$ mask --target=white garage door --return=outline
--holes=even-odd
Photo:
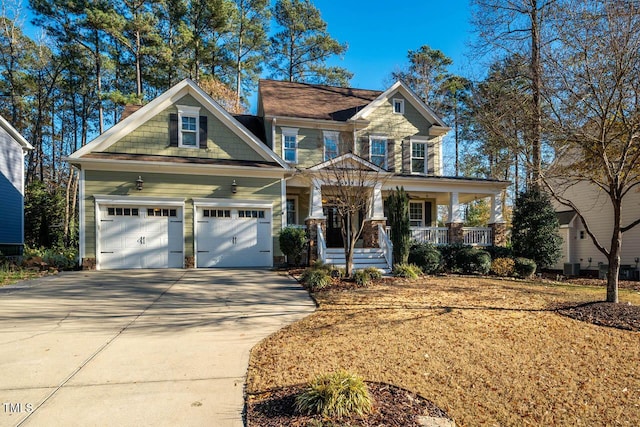
[[[197,246],[197,267],[264,267],[272,265],[271,238],[271,210],[263,208],[233,208],[218,207],[214,208],[197,208],[196,242]]]
[[[182,209],[175,207],[149,206],[101,206],[100,211],[99,238],[99,268],[104,269],[166,268],[179,268],[183,266]]]

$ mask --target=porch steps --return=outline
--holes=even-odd
[[[390,273],[391,270],[385,259],[383,250],[378,248],[354,248],[353,266],[354,270],[365,269],[363,268],[372,267],[376,268],[386,273]],[[325,264],[330,264],[344,268],[346,264],[344,250],[343,248],[328,248],[325,252]]]

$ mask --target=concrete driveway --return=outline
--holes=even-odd
[[[306,293],[290,278],[265,270],[144,270],[140,271],[99,271],[65,273],[0,289],[0,426],[107,426],[242,426],[243,391],[250,349],[264,337],[312,312],[316,308]]]

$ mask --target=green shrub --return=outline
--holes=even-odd
[[[436,274],[440,272],[442,267],[442,256],[436,247],[428,243],[413,242],[410,248],[408,262],[419,266],[425,274]]]
[[[405,264],[401,263],[394,266],[393,273],[395,277],[402,277],[411,279],[415,279],[419,277],[422,273],[422,271],[419,267],[414,264]]]
[[[518,276],[524,278],[528,278],[532,276],[536,270],[537,266],[534,260],[529,259],[527,258],[519,257],[514,260],[515,264],[515,271]]]
[[[465,274],[471,274],[475,273],[484,274],[488,274],[491,268],[491,258],[488,252],[474,247],[464,247],[457,253],[456,260],[457,265],[461,272]]]
[[[382,273],[376,268],[372,267],[368,267],[361,270],[356,270],[354,273],[354,280],[358,286],[364,286],[368,285],[371,280],[381,279]]]
[[[326,270],[320,269],[309,268],[304,271],[301,279],[311,291],[317,291],[325,288],[331,284],[331,278],[329,274]]]
[[[78,264],[77,258],[78,256],[78,251],[74,248],[33,248],[25,247],[23,258],[23,260],[27,260],[30,258],[39,258],[46,264],[59,270],[73,270],[77,268]]]
[[[491,246],[484,248],[490,255],[492,259],[505,258],[509,258],[513,259],[514,255],[512,247],[494,246]]]
[[[453,243],[455,244],[443,245],[438,247],[440,253],[442,257],[442,264],[444,268],[447,272],[461,272],[461,267],[459,261],[459,252],[466,248],[470,247],[460,243]]]
[[[361,377],[344,371],[340,371],[330,374],[320,375],[310,382],[302,393],[296,397],[295,402],[296,410],[301,413],[310,415],[315,414],[327,417],[339,417],[357,415],[361,416],[371,412],[372,408],[371,399],[366,385]]]
[[[331,266],[329,273],[332,278],[342,278],[346,277],[346,269],[342,267]]]
[[[503,277],[513,276],[515,269],[515,261],[511,258],[497,258],[492,261],[491,266],[491,270],[495,275]]]
[[[301,261],[307,241],[305,230],[297,227],[290,227],[290,226],[282,229],[279,236],[279,241],[281,250],[287,257],[288,264],[299,265]]]

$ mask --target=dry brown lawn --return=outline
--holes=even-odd
[[[363,375],[367,380],[391,383],[419,393],[446,411],[460,425],[565,425],[569,426],[640,425],[640,333],[599,326],[571,319],[555,312],[555,308],[602,300],[606,294],[604,288],[467,277],[421,278],[415,281],[387,279],[363,289],[332,290],[315,294],[319,307],[317,312],[269,337],[253,349],[247,379],[248,395],[284,386],[304,383],[315,375],[343,368]],[[621,301],[640,304],[640,292],[621,289]]]

